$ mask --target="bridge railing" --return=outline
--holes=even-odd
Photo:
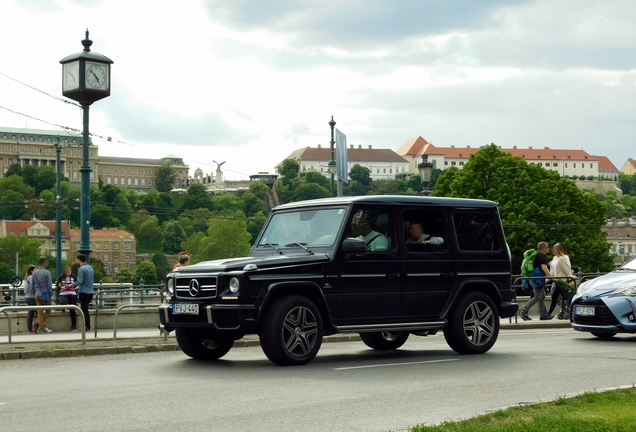
[[[76,305],[44,305],[32,306],[29,305],[25,306],[6,306],[0,307],[0,312],[4,313],[7,318],[8,339],[8,343],[12,343],[12,337],[11,318],[8,312],[15,312],[35,310],[37,311],[42,310],[65,310],[72,309],[79,313],[82,324],[84,321],[84,314],[80,307]],[[86,345],[86,332],[85,327],[81,324],[82,345]]]

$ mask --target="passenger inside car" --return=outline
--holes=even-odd
[[[352,227],[352,233],[356,233],[359,234],[358,238],[364,241],[367,251],[371,251],[376,252],[389,250],[389,243],[387,237],[383,234],[373,229],[371,223],[372,223],[372,219],[370,211],[360,210],[354,214],[351,225]]]

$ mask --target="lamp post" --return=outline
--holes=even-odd
[[[424,154],[422,156],[422,162],[418,165],[418,169],[423,186],[422,195],[427,196],[431,193],[430,192],[429,186],[433,167],[432,163],[428,162],[428,155]]]
[[[59,278],[62,273],[61,232],[62,207],[61,190],[61,159],[60,155],[61,151],[59,134],[56,138],[54,146],[56,153],[56,197],[55,201],[56,209],[56,276]],[[59,291],[56,289],[56,302],[59,298]]]
[[[334,128],[336,124],[332,116],[329,123],[331,130],[331,138],[330,143],[331,159],[328,164],[328,170],[330,174],[331,182],[331,197],[335,197],[335,186],[334,181],[335,175],[337,171],[337,164],[335,160],[335,151],[334,144],[335,146],[334,135]]]
[[[89,51],[93,42],[89,38],[89,33],[86,29],[85,38],[81,42],[84,48],[81,52],[70,55],[59,61],[63,66],[63,77],[62,81],[63,95],[80,103],[83,113],[82,165],[80,169],[81,177],[80,238],[80,246],[77,252],[85,254],[88,258],[91,252],[90,239],[90,174],[92,170],[89,160],[89,109],[91,104],[110,95],[110,67],[113,61],[103,55]]]

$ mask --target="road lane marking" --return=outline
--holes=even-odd
[[[424,364],[428,364],[446,362],[458,361],[460,359],[442,359],[440,360],[421,361],[413,362],[394,363],[386,364],[366,365],[360,366],[344,367],[338,368],[334,368],[335,371],[340,371],[358,369],[385,367],[400,366],[407,365]]]

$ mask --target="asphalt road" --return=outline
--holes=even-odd
[[[609,342],[569,330],[517,330],[502,332],[496,346],[485,356],[459,356],[450,351],[441,335],[425,338],[412,336],[401,350],[390,353],[373,352],[360,342],[324,344],[316,360],[307,366],[285,368],[271,364],[258,347],[233,349],[221,362],[196,362],[179,352],[72,358],[5,361],[0,363],[0,430],[14,431],[53,430],[234,431],[376,431],[400,430],[419,423],[437,423],[444,420],[463,418],[513,404],[550,399],[561,395],[636,383],[636,337],[620,336]]]

